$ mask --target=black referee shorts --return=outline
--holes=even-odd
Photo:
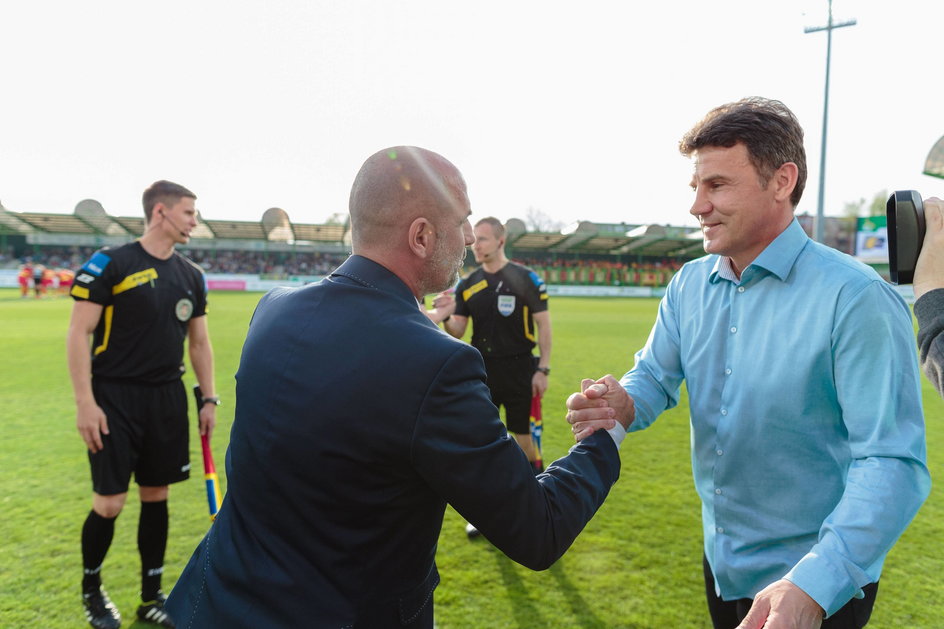
[[[504,406],[507,431],[518,434],[530,434],[530,417],[532,394],[532,381],[535,368],[535,358],[530,353],[516,356],[484,359],[487,376],[487,382],[493,403],[500,408]]]
[[[132,473],[138,486],[158,487],[189,479],[189,428],[185,387],[181,380],[159,385],[147,385],[93,379],[93,391],[95,399],[106,415],[110,434],[103,436],[103,449],[96,453],[89,453],[93,490],[100,495],[127,493]]]

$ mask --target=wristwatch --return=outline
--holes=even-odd
[[[210,397],[202,397],[200,403],[200,408],[201,408],[208,403],[211,403],[217,406],[221,405],[221,399],[217,396],[212,396]]]
[[[535,370],[536,372],[540,372],[547,376],[550,372],[550,367],[536,367]]]

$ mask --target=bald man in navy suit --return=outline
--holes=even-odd
[[[167,607],[180,627],[433,627],[433,592],[439,581],[434,555],[447,502],[512,559],[535,570],[546,569],[563,554],[602,503],[620,471],[618,445],[624,426],[586,438],[537,478],[525,455],[508,435],[491,400],[480,352],[438,329],[420,308],[423,297],[453,286],[473,238],[466,184],[456,167],[436,153],[412,146],[381,150],[366,161],[354,181],[350,202],[354,254],[322,282],[301,288],[273,290],[261,300],[252,318],[237,374],[236,411],[226,463],[228,491],[221,510],[168,599]]]

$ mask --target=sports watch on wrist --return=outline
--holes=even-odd
[[[536,372],[540,372],[544,374],[545,375],[549,375],[550,371],[550,367],[536,367],[535,370]]]
[[[197,404],[197,410],[201,409],[205,404],[210,403],[219,406],[221,403],[219,396],[204,397],[198,384],[193,387],[194,398]]]

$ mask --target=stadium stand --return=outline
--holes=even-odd
[[[294,232],[295,236],[298,240],[316,242],[341,242],[344,238],[346,230],[346,225],[330,225],[294,225]]]
[[[548,284],[618,286],[665,286],[683,262],[702,255],[702,240],[698,228],[580,221],[558,232],[529,231],[520,219],[510,219],[507,223],[509,257],[535,269]],[[211,273],[252,274],[273,278],[324,275],[342,261],[351,249],[348,223],[303,224],[293,222],[282,208],[266,209],[260,221],[205,220],[193,231],[190,245],[181,249]],[[126,242],[144,232],[144,217],[116,217],[108,215],[96,200],[81,200],[72,214],[9,211],[0,204],[0,267],[13,268],[27,259],[53,267],[77,268],[97,248]],[[855,235],[843,219],[827,217],[827,237],[836,248],[853,254]],[[797,217],[808,234],[812,232],[813,218],[805,214]],[[467,258],[468,268],[475,266],[471,252]]]
[[[119,222],[115,218],[108,215],[105,211],[103,207],[98,201],[90,199],[85,199],[77,204],[75,211],[75,215],[80,218],[97,232],[110,235],[126,237],[135,233],[130,232]]]
[[[203,222],[215,238],[228,239],[255,240],[266,240],[266,236],[261,222],[224,221],[220,220],[207,220]]]
[[[38,231],[60,234],[80,234],[93,235],[97,233],[95,229],[79,217],[74,215],[43,214],[34,212],[19,213],[18,218]]]
[[[142,234],[144,230],[145,222],[143,217],[116,217],[116,221],[126,230],[128,234],[135,236],[135,237]]]

